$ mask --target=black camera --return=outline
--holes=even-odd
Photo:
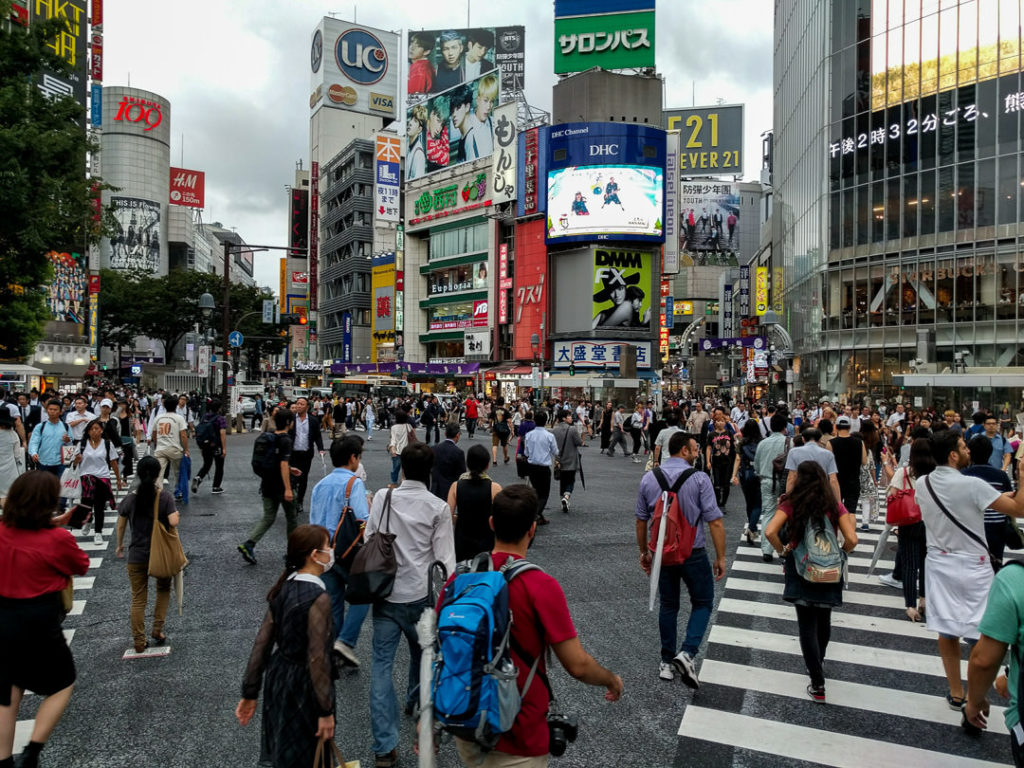
[[[568,744],[577,741],[579,727],[577,715],[567,715],[554,711],[550,711],[547,718],[549,733],[549,752],[552,756],[559,757],[565,753]]]

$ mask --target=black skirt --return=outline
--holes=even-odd
[[[842,581],[832,584],[825,584],[806,581],[797,571],[793,552],[789,552],[784,561],[784,567],[785,581],[783,599],[793,604],[805,606],[834,608],[842,606]]]
[[[24,599],[0,598],[0,659],[5,660],[0,665],[0,706],[10,706],[11,685],[45,696],[55,693],[71,685],[76,679],[74,661],[61,629],[63,614],[60,592],[50,592],[37,597]]]

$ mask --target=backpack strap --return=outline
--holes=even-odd
[[[530,670],[520,695],[524,699],[534,678],[538,673],[541,656],[533,657],[517,642],[511,632],[512,621],[506,631],[508,642],[520,657],[527,661],[532,660]],[[524,559],[514,560],[510,555],[500,569],[506,580],[506,584],[510,584],[513,579],[522,573],[533,570],[544,571],[541,567]],[[549,702],[555,699],[547,674],[541,672],[540,677],[549,693]],[[542,627],[538,627],[540,636],[544,635]],[[490,559],[490,553],[480,553]],[[548,648],[545,642],[545,654]]]

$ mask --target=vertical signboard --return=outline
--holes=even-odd
[[[525,133],[523,142],[524,154],[522,169],[523,179],[521,201],[521,208],[518,212],[520,216],[529,216],[537,213],[539,201],[538,179],[542,178],[539,174],[539,128],[532,128]]]
[[[400,222],[396,228],[395,279],[395,318],[396,348],[401,345],[398,336],[404,329],[404,228]]]
[[[783,310],[784,272],[783,267],[774,267],[772,271],[772,284],[771,288],[772,302],[772,308],[777,314],[782,314]]]
[[[318,307],[318,246],[319,224],[319,163],[315,161],[311,163],[311,182],[309,207],[310,213],[308,243],[308,261],[310,276],[310,309],[316,311]]]
[[[758,266],[755,271],[755,311],[757,316],[762,316],[769,309],[768,300],[768,267],[762,267]]]
[[[518,133],[516,123],[518,106],[517,102],[511,102],[496,109],[494,115],[494,134],[493,138],[494,150],[492,162],[491,189],[491,200],[496,204],[514,200],[516,196],[515,188],[517,168],[516,163],[517,137]]]
[[[729,338],[733,336],[733,283],[725,283],[723,291],[723,297],[721,311],[721,324],[720,333],[722,337]]]
[[[395,253],[389,252],[375,255],[372,259],[372,282],[373,302],[371,308],[372,329],[371,340],[371,362],[388,362],[394,359],[395,319],[394,297],[395,291]]]
[[[90,114],[90,123],[93,128],[98,128],[102,127],[102,85],[98,82],[91,83],[90,105],[91,109]]]
[[[374,190],[375,208],[374,215],[377,222],[397,223],[399,219],[399,196],[401,141],[397,136],[377,135],[375,142],[375,173]]]
[[[499,265],[498,300],[498,324],[507,324],[509,321],[509,292],[513,286],[513,281],[508,275],[508,246],[506,242],[499,246]]]
[[[342,362],[347,363],[352,363],[352,317],[351,312],[346,311],[342,315],[343,341],[342,346]]]
[[[739,313],[741,318],[748,318],[750,315],[750,268],[747,264],[739,267]]]
[[[289,257],[301,259],[305,257],[304,250],[308,248],[309,242],[308,222],[309,218],[309,191],[301,188],[291,188],[290,193],[289,224]]]
[[[102,32],[94,29],[91,38],[91,47],[89,65],[90,78],[95,81],[102,82],[103,78],[103,37]]]
[[[663,254],[663,274],[677,274],[680,270],[678,229],[679,225],[679,202],[678,191],[679,175],[677,169],[680,146],[680,137],[678,132],[667,132],[666,137],[666,173],[664,179],[665,191],[664,195],[665,207],[665,242]]]
[[[71,70],[59,73],[44,69],[39,75],[38,86],[43,93],[54,98],[70,95],[83,107],[82,124],[84,128],[88,68],[86,0],[32,0],[29,5],[32,23],[57,19],[65,24],[65,28],[46,43],[53,53],[68,64]]]

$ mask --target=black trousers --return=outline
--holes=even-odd
[[[477,418],[469,418],[467,415],[466,421],[466,425],[468,434],[471,438],[474,436],[477,424]]]
[[[799,631],[799,639],[802,653],[812,684],[816,686],[823,686],[825,682],[823,670],[823,664],[831,631],[831,608],[824,607],[795,605]]]
[[[202,451],[203,464],[197,475],[198,480],[204,479],[209,473],[212,464],[215,467],[214,472],[213,487],[217,488],[221,487],[224,474],[224,464],[225,460],[223,454],[217,448],[204,448]]]
[[[543,512],[549,498],[551,483],[551,470],[549,466],[528,464],[528,477],[538,496],[538,506],[537,513],[538,517],[543,517]]]
[[[926,539],[922,523],[917,523],[911,526],[904,526],[900,528],[897,546],[897,558],[900,570],[896,575],[902,582],[903,595],[906,607],[917,607],[918,596],[925,597],[924,587],[925,581],[924,573],[926,552]]]
[[[291,455],[290,466],[301,470],[301,475],[291,477],[291,482],[293,493],[293,503],[300,506],[303,502],[308,483],[308,478],[314,451],[311,449],[305,451],[293,451]]]
[[[711,467],[713,484],[716,494],[719,507],[724,511],[730,492],[730,485],[732,473],[733,460],[728,457],[712,457]]]
[[[635,457],[639,452],[642,440],[641,436],[643,431],[637,427],[631,427],[630,432],[633,442],[633,448],[632,453]]]

